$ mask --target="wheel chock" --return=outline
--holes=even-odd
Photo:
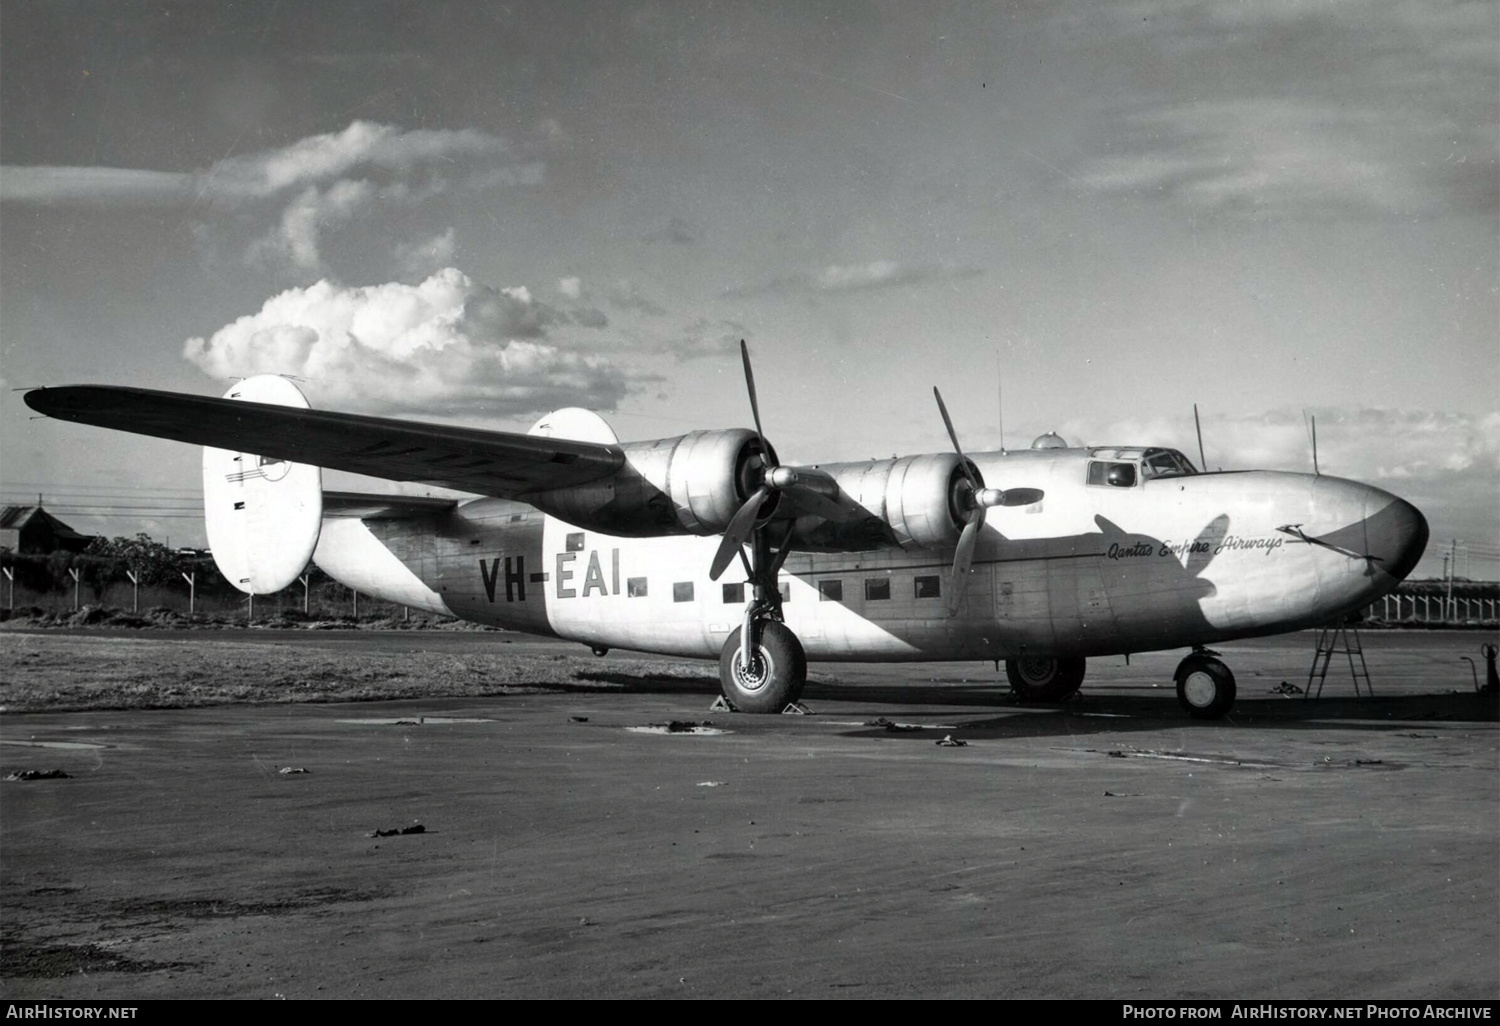
[[[724,696],[720,694],[711,705],[709,711],[716,712],[738,712],[737,708]]]
[[[799,702],[794,701],[786,705],[781,711],[781,715],[809,715],[810,711],[806,706]]]

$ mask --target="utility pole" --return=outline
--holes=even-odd
[[[1446,594],[1444,606],[1444,621],[1449,620],[1449,611],[1452,604],[1453,583],[1457,540],[1453,538],[1450,542],[1450,552],[1446,558],[1448,572]]]

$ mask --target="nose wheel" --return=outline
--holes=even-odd
[[[1236,694],[1235,678],[1227,666],[1205,649],[1191,654],[1180,663],[1174,675],[1179,701],[1191,717],[1205,720],[1219,719],[1226,715],[1233,704]]]

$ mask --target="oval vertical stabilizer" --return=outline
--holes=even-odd
[[[266,594],[281,590],[295,581],[308,564],[319,538],[322,516],[321,467],[263,457],[252,453],[205,447],[203,451],[203,485],[206,535],[217,566],[231,584],[246,594]],[[294,383],[278,375],[258,375],[234,384],[224,398],[307,409],[309,403]]]

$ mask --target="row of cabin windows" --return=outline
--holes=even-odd
[[[940,578],[935,575],[914,577],[913,594],[916,599],[939,598],[941,593]],[[891,581],[889,577],[864,579],[864,594],[867,601],[889,600],[891,596]],[[821,601],[843,601],[843,579],[825,579],[818,582]],[[724,583],[722,587],[722,601],[726,604],[742,604],[745,600],[744,583]],[[678,603],[695,601],[694,581],[673,583],[673,601]],[[648,597],[647,577],[629,577],[627,581],[627,596],[631,598]],[[565,541],[566,551],[576,552],[584,549],[584,532],[568,533]],[[780,583],[779,588],[783,602],[790,600],[790,584]]]
[[[940,578],[936,575],[918,576],[913,579],[913,597],[917,599],[941,598]],[[867,601],[889,600],[891,596],[891,579],[886,577],[864,579],[864,596]],[[843,601],[843,579],[825,579],[818,582],[820,601]],[[741,583],[724,583],[722,587],[722,601],[726,604],[742,604],[745,600],[745,585]],[[695,582],[686,581],[673,583],[673,602],[690,602],[695,600]],[[647,579],[643,577],[627,578],[627,595],[632,598],[648,596]],[[783,602],[790,600],[790,585],[783,582],[778,585]]]

